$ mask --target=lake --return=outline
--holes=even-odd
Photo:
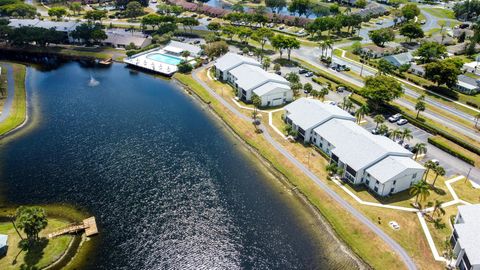
[[[121,64],[102,69],[71,62],[47,71],[28,68],[27,87],[29,103],[35,107],[30,118],[38,124],[26,134],[2,144],[0,150],[2,192],[9,202],[17,204],[67,203],[84,209],[96,217],[101,234],[93,238],[95,249],[82,269],[341,269],[352,269],[356,266],[352,259],[341,251],[341,247],[312,213],[276,179],[257,164],[255,158],[213,118],[210,112],[172,83],[143,73],[132,73]]]

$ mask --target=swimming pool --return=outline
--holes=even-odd
[[[153,54],[147,55],[147,59],[148,58],[152,60],[168,64],[173,65],[177,65],[183,60],[180,58],[176,57],[159,53],[155,53]]]

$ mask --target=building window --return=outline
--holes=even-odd
[[[378,187],[374,187],[374,191],[378,193]]]
[[[370,181],[368,180],[366,180],[366,185],[369,185]]]
[[[323,148],[323,144],[321,143],[319,144],[320,148]]]
[[[417,177],[417,173],[415,173],[412,175],[412,179],[415,179]]]
[[[394,188],[391,188],[390,193],[393,193],[394,192]]]
[[[393,183],[394,186],[396,184],[396,180],[394,180]]]

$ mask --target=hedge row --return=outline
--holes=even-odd
[[[447,144],[441,141],[440,141],[438,137],[429,137],[428,140],[429,143],[452,155],[474,166],[475,165],[475,161],[470,158],[466,156],[462,153],[457,151],[458,150],[453,149]]]
[[[462,139],[455,136],[445,131],[432,126],[410,115],[396,107],[390,105],[386,105],[387,109],[402,114],[404,118],[414,125],[434,135],[439,135],[443,137],[476,154],[480,155],[480,148],[470,144]],[[332,81],[340,86],[344,86],[350,91],[357,94],[361,93],[361,88],[352,84],[343,81],[334,76],[317,69],[313,72],[318,76],[320,76]],[[365,104],[365,102],[357,98],[352,95],[350,98],[353,102],[359,105]],[[321,83],[314,78],[312,79],[318,83]]]
[[[402,111],[398,108],[394,106],[388,106],[388,108],[394,111],[402,114],[404,118],[414,125],[434,135],[439,135],[468,150],[479,155],[480,155],[480,148],[470,144],[471,143],[466,142],[462,139],[455,136],[445,131],[432,126],[427,123],[423,122],[416,118]]]
[[[474,103],[476,102],[466,101],[466,104],[475,108],[480,108],[480,104]]]

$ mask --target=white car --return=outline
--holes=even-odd
[[[397,222],[393,221],[390,221],[389,224],[394,230],[399,230],[400,228],[400,227]]]
[[[440,164],[439,160],[435,159],[431,159],[433,160],[429,160],[437,166]]]
[[[404,125],[408,123],[408,120],[406,119],[401,119],[396,122],[398,126],[399,125]]]
[[[402,115],[398,113],[388,118],[389,122],[394,123],[392,122],[396,122],[401,119]]]

